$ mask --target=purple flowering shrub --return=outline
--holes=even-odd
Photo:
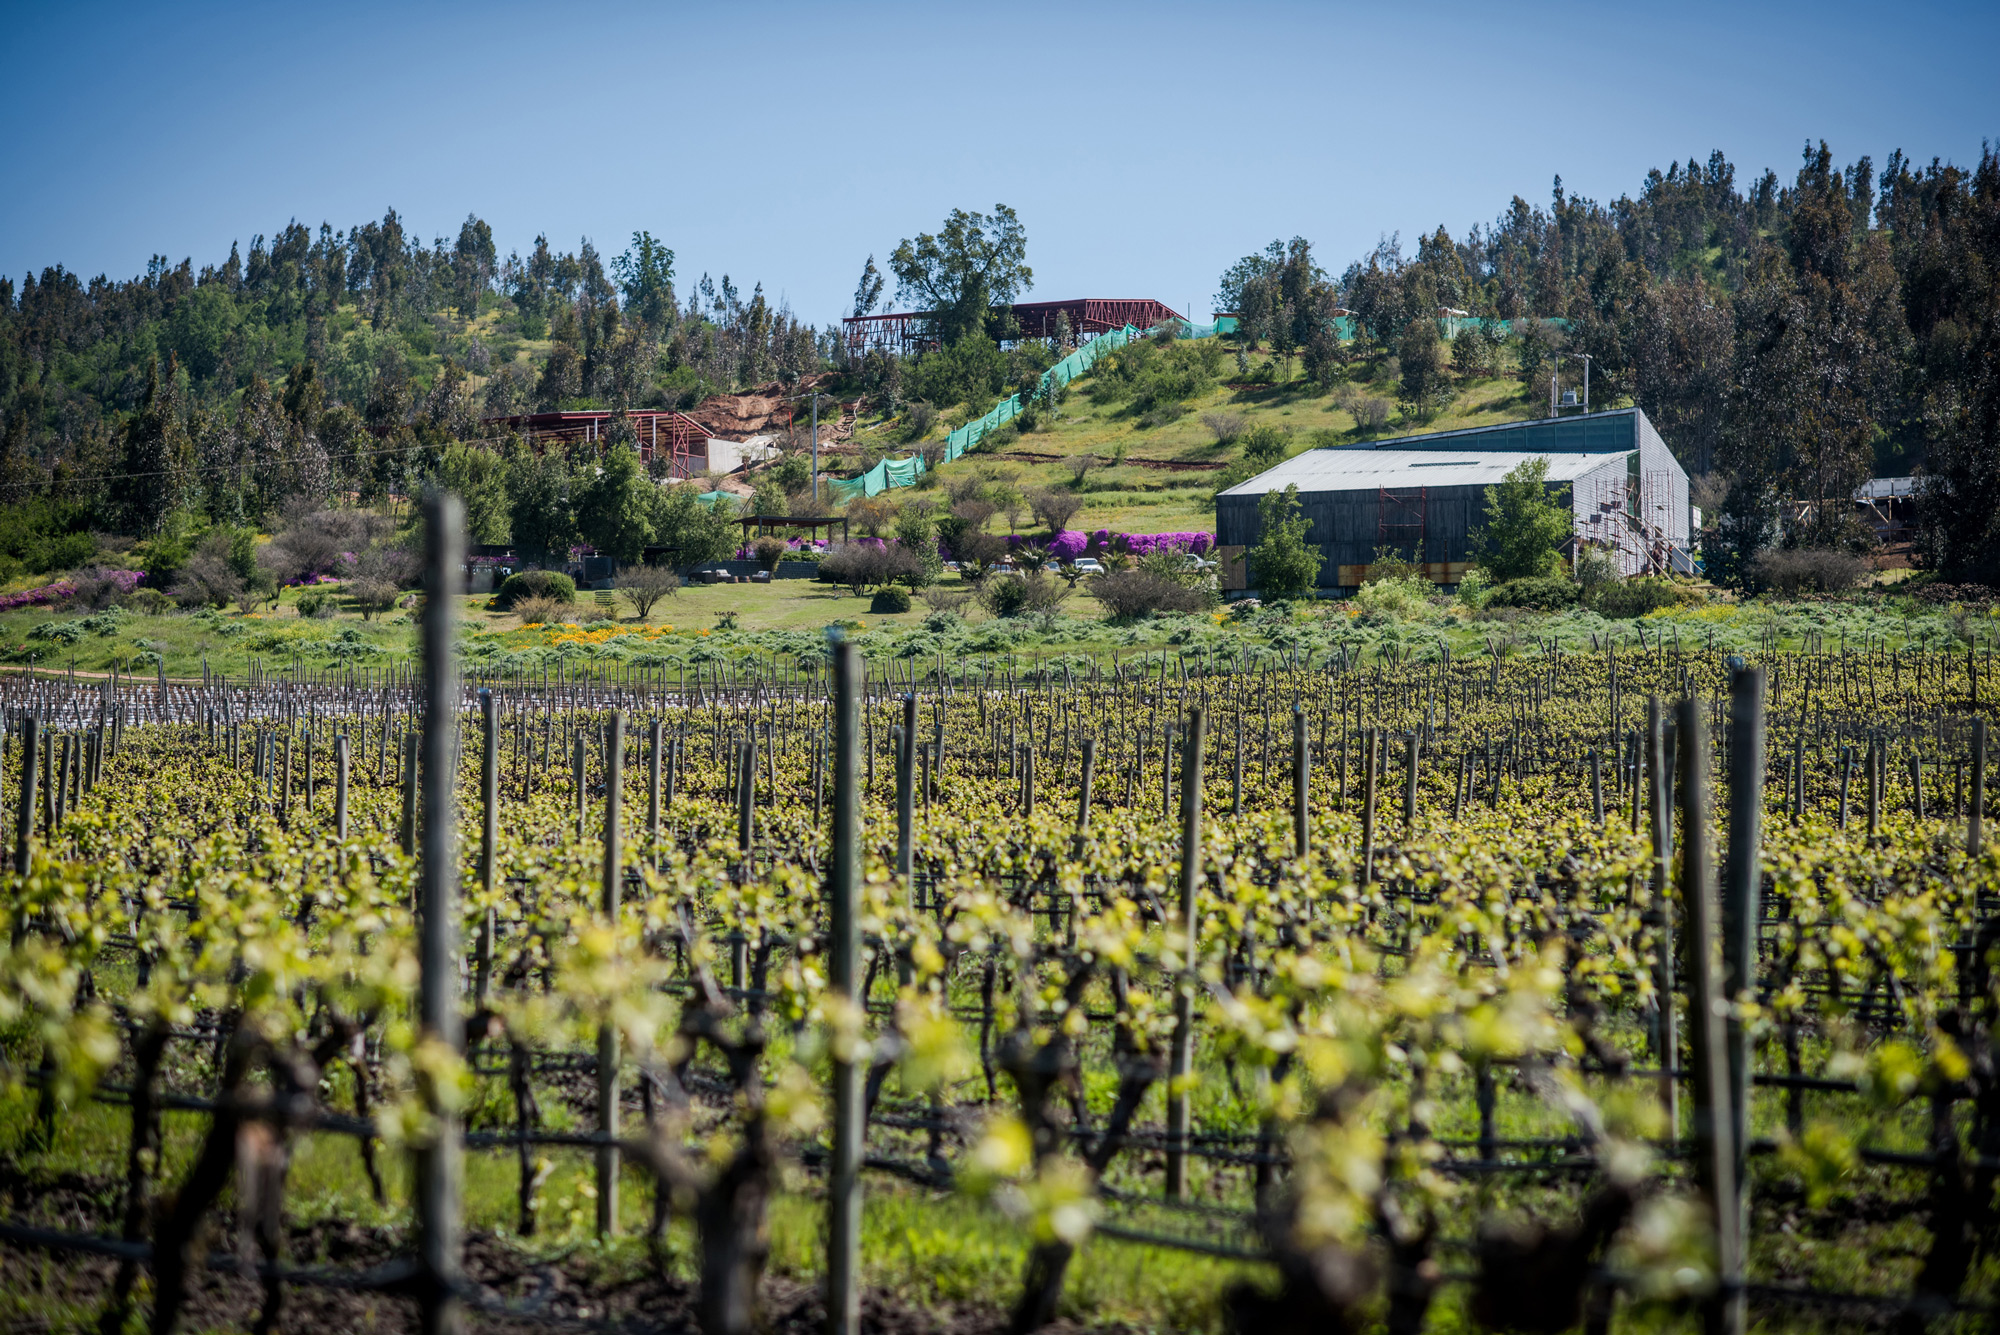
[[[1214,535],[1206,532],[1175,532],[1151,534],[1119,534],[1107,529],[1098,529],[1087,534],[1072,530],[1064,530],[1045,546],[1052,559],[1068,564],[1085,555],[1094,556],[1110,552],[1125,552],[1135,556],[1143,556],[1159,550],[1184,550],[1198,555],[1205,554],[1215,545]],[[1005,538],[1010,550],[1029,544],[1041,545],[1041,539],[1032,536],[1015,534]]]
[[[46,585],[12,594],[0,596],[0,612],[35,606],[51,606],[69,602],[80,592],[78,580],[66,577]],[[145,579],[145,572],[124,570],[96,570],[87,577],[94,585],[107,586],[121,595],[129,595]]]
[[[830,544],[824,540],[794,538],[784,540],[788,552],[809,555],[813,553],[825,554],[829,550]],[[753,544],[744,544],[735,551],[733,559],[745,561],[757,559]]]
[[[1187,551],[1197,555],[1205,554],[1214,544],[1214,535],[1204,532],[1172,532],[1155,534],[1124,534],[1124,549],[1137,556],[1144,556],[1156,551],[1170,549]]]

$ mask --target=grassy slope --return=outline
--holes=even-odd
[[[644,624],[621,606],[616,620],[529,630],[514,617],[487,610],[484,596],[461,599],[461,624],[470,661],[532,668],[552,659],[614,666],[622,650],[671,665],[750,653],[791,655],[837,620],[858,631],[866,655],[943,654],[958,662],[1000,652],[1033,659],[1157,651],[1253,655],[1295,642],[1323,657],[1336,643],[1370,656],[1379,651],[1424,652],[1445,643],[1457,657],[1526,651],[1530,636],[1585,653],[1606,638],[1635,643],[1635,626],[1581,611],[1552,615],[1504,613],[1489,619],[1461,605],[1436,605],[1394,616],[1368,613],[1352,602],[1260,614],[1243,624],[1211,615],[1112,626],[1087,592],[1078,591],[1052,626],[993,621],[974,606],[966,624],[927,631],[923,604],[906,614],[879,615],[843,588],[803,581],[690,587],[660,604]],[[348,611],[327,620],[300,619],[289,592],[275,613],[256,616],[127,615],[105,634],[86,633],[72,646],[30,636],[35,626],[78,620],[71,614],[31,608],[0,615],[0,669],[40,668],[96,673],[116,667],[143,680],[157,672],[152,653],[162,654],[170,677],[199,680],[205,659],[211,670],[239,677],[254,657],[270,670],[283,669],[296,656],[310,669],[323,672],[339,661],[368,670],[414,662],[414,629],[404,611],[367,623]],[[1771,639],[1788,648],[1815,634],[1826,644],[1947,646],[1963,633],[1952,612],[1899,599],[1880,603],[1721,601],[1651,614],[1640,627],[1652,643],[1660,635],[1709,650],[1749,652]],[[1990,637],[2000,625],[2000,613],[1970,615],[1972,633]],[[736,613],[736,630],[720,627],[726,613]]]
[[[1537,401],[1512,378],[1483,379],[1463,386],[1451,407],[1426,424],[1397,415],[1379,432],[1365,433],[1333,394],[1313,390],[1295,361],[1290,380],[1238,390],[1222,385],[1189,404],[1189,411],[1176,421],[1152,428],[1141,427],[1126,405],[1095,406],[1088,398],[1089,379],[1076,383],[1053,422],[1046,421],[1041,429],[996,447],[993,454],[1028,453],[1066,457],[1089,453],[1108,463],[1121,445],[1128,459],[1237,463],[1242,458],[1240,445],[1220,446],[1201,420],[1206,413],[1240,414],[1250,426],[1266,422],[1292,434],[1294,453],[1321,442],[1339,444],[1517,420],[1533,416]],[[1213,471],[1149,469],[1128,464],[1091,470],[1081,491],[1085,506],[1071,527],[1141,532],[1213,530],[1214,511],[1210,495],[1217,479]],[[1012,475],[1020,487],[1074,486],[1072,472],[1060,463],[1007,460],[983,452],[939,470],[948,477],[953,470],[978,467]],[[1397,385],[1384,369],[1371,381],[1363,365],[1352,368],[1358,394],[1394,401]],[[1253,372],[1273,359],[1261,353],[1252,355]],[[886,447],[893,438],[884,428],[875,433]],[[1231,362],[1224,375],[1237,375]],[[1032,521],[1022,516],[1024,532]]]

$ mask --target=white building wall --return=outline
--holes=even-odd
[[[1631,455],[1619,454],[1579,478],[1572,484],[1571,501],[1574,529],[1578,539],[1612,555],[1622,575],[1629,576],[1643,573],[1647,563],[1645,538],[1633,524],[1626,510]]]
[[[1673,544],[1684,549],[1689,547],[1692,535],[1690,485],[1686,472],[1642,411],[1635,414],[1640,454],[1642,492],[1648,511],[1647,520],[1662,530]]]

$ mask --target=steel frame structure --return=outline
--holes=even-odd
[[[589,410],[486,417],[481,422],[490,435],[508,431],[519,433],[537,450],[546,444],[595,443],[603,439],[611,423],[623,419],[632,427],[641,458],[650,466],[657,455],[667,461],[667,477],[683,480],[693,477],[700,469],[694,464],[695,445],[702,444],[701,457],[706,460],[707,429],[684,413],[668,410],[634,410],[622,414],[609,410]]]
[[[1079,340],[1131,324],[1142,331],[1169,320],[1183,320],[1182,316],[1163,303],[1152,299],[1118,299],[1084,298],[1078,299],[1014,304],[1010,310],[1021,328],[1023,337],[1050,338],[1056,335],[1059,315],[1067,314],[1072,337]]]
[[[843,335],[850,355],[863,355],[871,351],[889,351],[900,355],[934,348],[938,343],[929,333],[930,312],[902,312],[843,318]]]
[[[1183,320],[1180,314],[1155,299],[1082,298],[1014,304],[1009,308],[1024,338],[1055,338],[1062,315],[1067,315],[1071,340],[1077,341],[1129,325],[1145,331],[1169,320]],[[927,350],[938,345],[930,331],[933,312],[919,311],[844,317],[843,332],[849,354],[860,355],[878,349],[901,354]]]

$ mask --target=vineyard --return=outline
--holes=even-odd
[[[1989,654],[1819,642],[1740,657],[1672,639],[1493,656],[1158,652],[1050,669],[992,656],[863,665],[851,645],[681,669],[460,675],[448,601],[435,602],[418,672],[288,671],[193,683],[5,677],[6,927],[0,976],[0,1314],[16,1330],[1038,1329],[1053,1323],[1283,1331],[1990,1328],[2000,1267],[2000,1069],[1991,956],[2000,943],[2000,865],[1983,841]],[[1091,1266],[1112,1248],[1138,1276],[1116,1300]],[[455,566],[448,524],[433,526],[433,569]]]

